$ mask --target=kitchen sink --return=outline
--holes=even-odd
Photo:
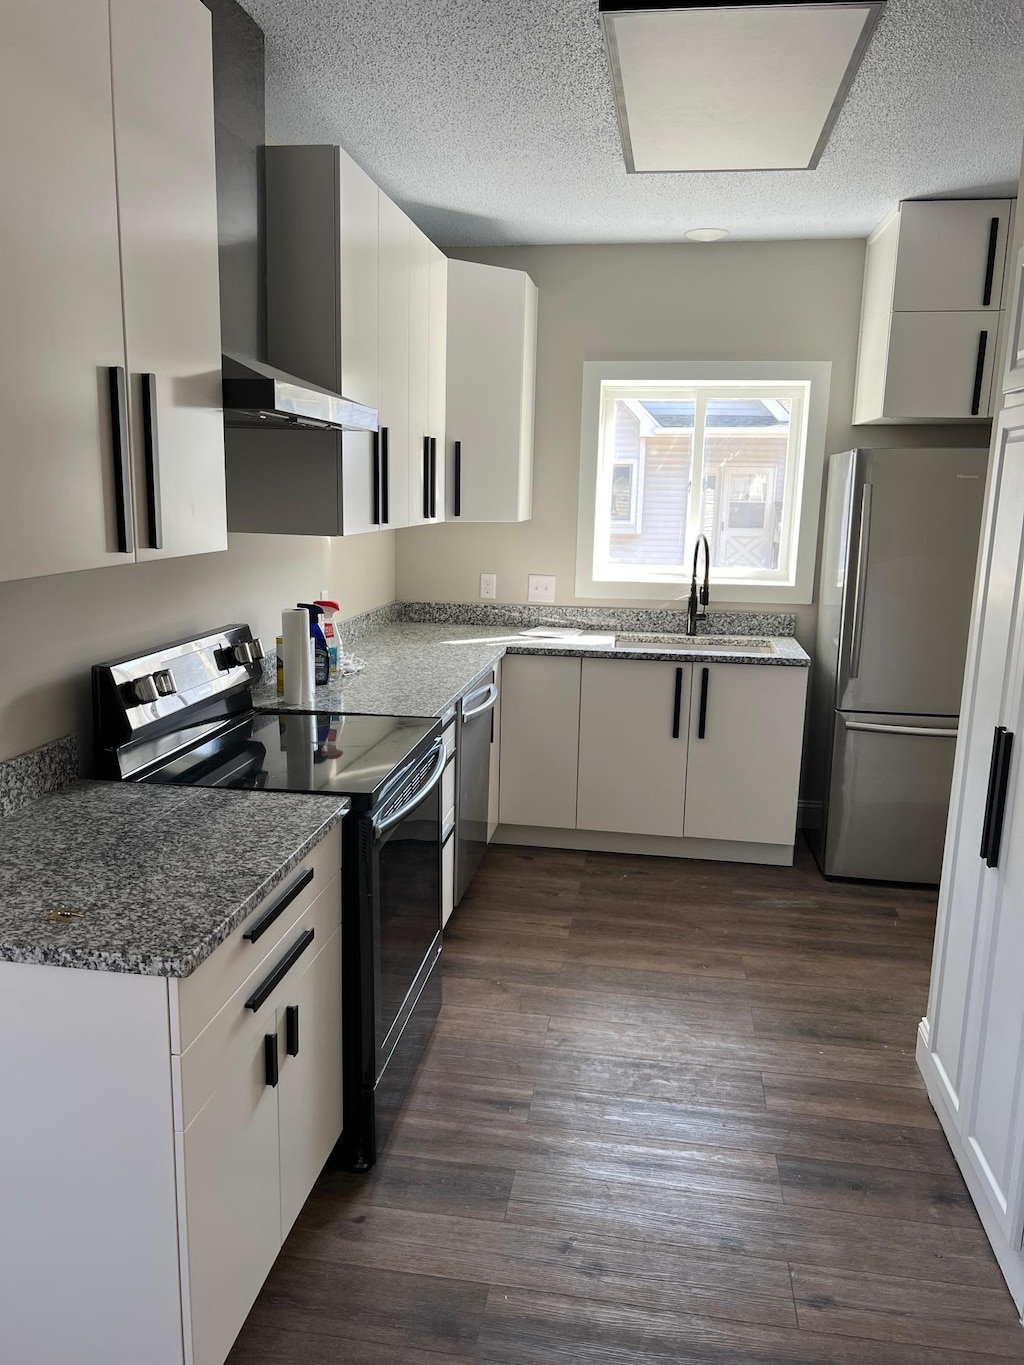
[[[614,648],[629,650],[649,650],[662,651],[667,649],[705,654],[712,653],[739,653],[769,655],[774,652],[773,642],[767,639],[747,637],[720,637],[690,636],[683,634],[662,634],[639,633],[616,635]]]

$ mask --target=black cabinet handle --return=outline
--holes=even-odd
[[[144,373],[141,377],[141,385],[144,451],[147,485],[147,515],[149,538],[149,548],[163,549],[158,425],[157,420],[157,381],[155,373]]]
[[[437,441],[435,437],[429,437],[429,444],[430,501],[430,518],[435,519],[437,515]]]
[[[118,552],[131,554],[134,550],[134,538],[131,499],[130,464],[126,383],[125,372],[123,366],[111,366],[107,369],[112,421],[112,445],[115,493],[115,509]]]
[[[681,732],[681,712],[683,681],[683,667],[676,667],[674,698],[673,721],[672,739],[679,739]]]
[[[316,871],[312,868],[307,868],[300,876],[260,918],[242,937],[247,941],[256,942],[314,878]]]
[[[454,478],[453,501],[453,517],[461,517],[461,491],[462,469],[462,450],[461,441],[454,441],[453,446],[453,472]]]
[[[430,474],[430,438],[425,435],[423,439],[422,462],[422,484],[423,506],[423,516],[425,520],[430,518],[430,490],[429,486]]]
[[[373,485],[372,518],[373,524],[379,526],[381,522],[381,464],[380,435],[379,431],[372,434],[372,469]]]
[[[389,427],[380,427],[381,472],[381,497],[382,503],[381,524],[386,525],[390,522],[390,439]]]
[[[285,1016],[286,1022],[286,1051],[288,1055],[294,1057],[299,1054],[299,1006],[291,1005],[286,1008]]]
[[[305,931],[246,1002],[246,1008],[255,1011],[261,1007],[299,959],[314,939],[314,929],[311,928]]]
[[[265,1084],[270,1087],[277,1087],[279,1079],[278,1039],[276,1033],[265,1035],[264,1046]]]
[[[982,331],[979,336],[979,340],[971,410],[973,417],[980,414],[985,365],[989,335],[988,331]]]
[[[708,667],[703,667],[702,671],[698,726],[698,739],[702,740],[706,738],[709,681],[710,671]]]
[[[993,217],[991,221],[986,270],[983,305],[988,308],[992,303],[1000,222],[999,217]]]
[[[1014,735],[1003,726],[995,728],[980,854],[989,868],[997,868],[999,860],[1008,792]]]

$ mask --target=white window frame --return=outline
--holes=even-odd
[[[602,384],[617,382],[706,386],[770,384],[781,387],[806,386],[802,469],[793,483],[792,528],[794,551],[790,566],[771,582],[762,573],[752,580],[735,571],[712,570],[710,581],[719,601],[758,604],[802,605],[812,603],[832,367],[831,362],[667,362],[597,361],[584,363],[576,579],[577,598],[667,600],[683,597],[689,588],[690,568],[679,572],[642,566],[617,578],[595,578],[595,531],[599,506],[608,509],[609,501],[599,489]],[[683,555],[687,565],[692,557],[693,547],[690,543]]]

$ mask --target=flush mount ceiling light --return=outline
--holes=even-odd
[[[598,0],[611,68],[626,166],[629,172],[679,172],[807,169],[816,167],[886,1],[863,3],[790,3],[783,0],[752,0],[721,4],[619,0]]]
[[[687,231],[683,234],[687,240],[695,242],[715,242],[723,240],[730,235],[729,230],[721,228],[700,228]]]

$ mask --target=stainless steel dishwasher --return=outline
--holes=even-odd
[[[487,845],[489,781],[491,748],[493,739],[494,709],[498,699],[498,686],[493,671],[488,681],[462,698],[458,706],[457,757],[458,791],[455,860],[455,905],[459,904],[477,869]]]

